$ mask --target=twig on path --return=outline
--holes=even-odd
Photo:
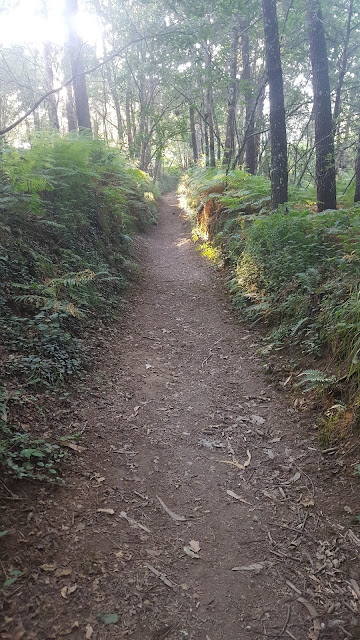
[[[13,493],[4,483],[3,481],[0,481],[3,486],[8,492],[12,497],[12,499],[19,500],[21,499]]]
[[[176,623],[167,629],[157,640],[165,640],[165,639],[170,633],[171,632],[179,626],[179,623]]]
[[[167,586],[173,589],[176,587],[174,585],[165,574],[159,571],[154,567],[148,563],[144,563],[144,567],[145,567],[149,570],[156,576]]]
[[[218,344],[223,340],[224,340],[224,338],[223,336],[215,342],[210,349],[210,353],[203,361],[201,367],[203,368],[204,366],[213,355],[212,351],[214,347]]]
[[[292,605],[288,604],[288,607],[286,619],[283,627],[281,631],[276,637],[277,639],[281,637],[285,632],[289,623],[291,615],[291,606]]]
[[[320,633],[321,629],[320,622],[320,617],[313,605],[303,597],[298,597],[297,601],[304,605],[308,611],[311,617],[313,624],[314,628],[314,632],[312,636],[312,640],[318,640]]]
[[[301,473],[308,479],[311,485],[312,491],[312,498],[316,497],[315,496],[315,488],[314,483],[310,476],[302,469],[295,463],[294,464],[294,465],[298,470]]]

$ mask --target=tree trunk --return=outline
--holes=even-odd
[[[82,52],[82,44],[81,39],[76,31],[74,24],[74,19],[78,10],[78,0],[66,0],[66,5],[69,49],[72,75],[76,76],[73,82],[75,104],[78,126],[80,130],[87,129],[91,131],[91,124],[86,80],[83,74],[84,70],[84,64]]]
[[[52,46],[50,42],[44,42],[44,54],[45,68],[47,79],[47,85],[49,90],[53,89],[54,83],[54,77],[52,65]],[[55,95],[49,96],[47,101],[48,109],[49,123],[51,128],[58,130],[60,129],[58,116],[57,109],[57,104]]]
[[[348,49],[351,31],[351,23],[353,11],[353,0],[349,0],[349,5],[348,12],[345,35],[344,40],[344,46],[339,73],[336,89],[335,95],[335,99],[333,115],[333,119],[335,130],[339,128],[338,118],[340,114],[341,100],[341,93],[342,89],[347,66],[348,58]]]
[[[206,102],[206,120],[208,128],[209,152],[209,167],[216,167],[215,152],[214,129],[213,120],[213,103],[212,99],[211,78],[211,57],[209,52],[206,52],[206,67],[207,75],[206,79],[207,83]]]
[[[251,81],[251,71],[250,58],[249,39],[246,22],[242,21],[241,26],[242,33],[241,38],[242,60],[243,68],[242,77],[241,77],[244,82],[245,104],[245,129],[247,132],[245,150],[245,164],[247,169],[250,174],[255,174],[256,168],[256,143],[254,134],[255,126],[255,114],[253,92]]]
[[[74,105],[72,86],[70,83],[66,88],[67,95],[66,106],[66,113],[68,125],[68,131],[70,132],[77,129],[77,123]]]
[[[191,105],[189,109],[190,123],[191,141],[193,156],[193,160],[195,164],[197,163],[198,159],[198,153],[196,136],[195,121],[194,107]]]
[[[312,72],[312,79],[314,98],[315,130],[316,164],[316,179],[318,211],[336,208],[336,180],[335,171],[333,126],[331,110],[331,100],[327,52],[324,27],[321,8],[318,0],[309,0],[309,6],[307,16],[308,23]]]
[[[228,110],[226,128],[225,147],[223,159],[223,165],[229,165],[235,152],[235,119],[237,95],[237,75],[238,43],[239,39],[238,16],[234,16],[231,37],[230,64],[230,68],[228,94]]]
[[[355,177],[356,181],[355,186],[355,190],[354,201],[355,203],[360,201],[360,130],[359,132],[359,136],[358,140],[357,153],[355,167]]]
[[[105,69],[107,81],[114,104],[117,121],[117,126],[118,142],[122,141],[122,120],[121,116],[120,103],[116,88],[116,83],[114,77],[114,67],[113,62],[110,62],[105,65]],[[105,28],[105,21],[103,18],[103,14],[99,0],[93,0],[95,7],[96,12],[99,18],[102,22]],[[102,35],[103,57],[107,58],[108,54],[106,45],[105,30],[103,30]]]
[[[129,156],[133,158],[133,146],[134,144],[132,132],[131,109],[131,91],[129,83],[128,85],[126,95],[125,111],[126,113],[126,125],[128,145]]]
[[[44,41],[44,54],[45,70],[48,90],[54,89],[54,79],[52,55],[52,45],[50,41]],[[47,106],[50,128],[58,130],[60,129],[57,108],[57,100],[54,94],[47,98]],[[42,11],[45,21],[48,17],[48,13],[46,0],[42,0]]]
[[[285,203],[288,198],[287,144],[284,100],[283,83],[276,6],[276,0],[262,0],[262,6],[264,26],[265,44],[266,64],[269,87],[270,113],[271,162],[271,202],[273,208],[277,208],[279,204]]]
[[[221,161],[221,139],[219,126],[217,118],[215,112],[214,108],[212,112],[213,119],[214,135],[216,139],[217,147],[217,160]],[[213,100],[212,103],[213,105]]]

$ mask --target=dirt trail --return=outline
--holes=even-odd
[[[318,451],[316,431],[305,426],[290,405],[290,399],[272,388],[264,377],[253,334],[238,325],[214,268],[196,253],[173,194],[162,199],[159,226],[143,240],[145,277],[111,343],[99,339],[96,375],[80,412],[80,421],[86,428],[80,442],[87,450],[78,455],[79,467],[73,470],[73,482],[45,499],[40,492],[38,511],[23,514],[21,523],[28,579],[10,600],[7,615],[26,630],[25,638],[91,638],[95,640],[130,638],[139,640],[253,640],[266,638],[325,639],[360,638],[358,615],[360,538],[349,514],[354,496],[349,479],[345,494],[341,479],[336,477],[336,462],[326,463]],[[116,625],[106,625],[96,617],[99,612],[120,616]],[[65,587],[77,586],[73,593],[60,592]],[[178,517],[171,517],[158,498]],[[38,568],[47,563],[54,566],[48,570]]]

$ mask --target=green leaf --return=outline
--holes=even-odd
[[[111,624],[115,624],[118,622],[119,618],[118,614],[106,614],[100,611],[97,615],[97,619],[104,624],[108,625]]]
[[[0,532],[0,537],[3,537],[8,534],[8,531],[6,530],[4,530]]]

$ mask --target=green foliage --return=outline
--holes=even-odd
[[[8,409],[7,404],[8,400],[6,391],[4,387],[0,387],[0,467],[4,473],[18,479],[22,479],[60,481],[57,469],[57,465],[65,455],[64,451],[58,444],[51,444],[40,438],[32,438],[29,432],[17,429],[8,424]],[[1,535],[5,535],[3,531]]]
[[[90,137],[72,135],[62,138],[54,134],[35,136],[30,149],[2,148],[0,168],[0,329],[2,340],[0,382],[10,378],[25,386],[50,388],[63,383],[87,363],[80,337],[86,328],[111,319],[122,309],[124,291],[136,268],[131,256],[134,231],[144,230],[157,219],[153,183],[145,173],[126,164],[119,152]],[[18,477],[41,477],[41,473],[53,474],[52,462],[62,456],[59,449],[40,440],[31,441],[30,436],[7,426],[8,408],[3,390],[0,394],[0,415],[2,427],[0,462]]]
[[[218,230],[213,242],[222,252],[224,261],[231,267],[227,285],[236,307],[253,323],[264,321],[274,328],[268,337],[267,351],[294,343],[304,354],[319,357],[329,349],[345,375],[360,377],[360,289],[358,285],[360,273],[360,212],[359,207],[313,214],[311,194],[294,188],[288,206],[276,212],[256,206],[266,187],[264,179],[247,175],[240,171],[232,172],[227,182],[223,171],[197,168],[184,177],[180,190],[182,200],[196,225],[204,208],[210,201],[219,219]],[[324,387],[333,385],[334,378],[312,371],[303,376],[300,385]],[[247,201],[249,216],[242,207],[244,196]]]
[[[327,375],[323,372],[313,369],[304,371],[298,376],[302,378],[299,382],[295,384],[295,387],[303,387],[305,391],[312,390],[319,390],[323,391],[331,387],[335,382],[337,378],[333,375]]]

